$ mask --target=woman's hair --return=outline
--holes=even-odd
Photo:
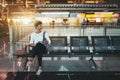
[[[34,24],[35,28],[39,25],[43,23],[40,21],[36,21]]]

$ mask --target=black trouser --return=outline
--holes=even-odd
[[[32,53],[33,53],[33,57],[35,57],[37,54],[39,65],[40,66],[42,66],[42,54],[47,53],[47,49],[46,48],[43,44],[39,43],[38,42],[34,48],[33,46]]]

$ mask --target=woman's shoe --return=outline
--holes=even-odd
[[[36,73],[36,75],[40,75],[42,71],[41,67],[40,69],[39,67]]]

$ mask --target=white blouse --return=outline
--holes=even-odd
[[[43,35],[44,31],[42,31],[39,33],[32,32],[30,36],[30,44],[35,44],[39,42],[43,42]],[[45,37],[49,44],[51,43],[51,41],[47,32],[45,32]]]

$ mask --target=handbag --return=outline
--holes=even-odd
[[[52,50],[52,45],[50,44],[44,44],[48,52],[51,52]],[[45,34],[46,32],[44,30],[43,35],[43,42],[47,41],[46,37],[45,39]]]

